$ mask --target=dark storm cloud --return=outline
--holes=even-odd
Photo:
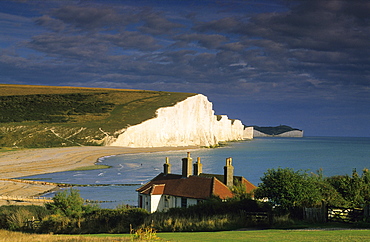
[[[56,32],[60,32],[64,30],[65,30],[66,26],[63,22],[63,21],[57,19],[51,18],[51,17],[47,15],[43,15],[42,17],[35,18],[35,23],[39,25],[49,29]]]
[[[120,47],[124,49],[136,49],[146,51],[159,49],[161,47],[153,37],[141,34],[137,32],[129,31],[125,31],[117,34],[107,34],[101,35],[101,39],[103,39],[118,47]]]
[[[99,28],[104,28],[114,26],[125,26],[129,22],[129,18],[124,15],[118,14],[115,10],[111,8],[107,8],[103,6],[80,6],[71,5],[67,6],[63,6],[52,11],[52,15],[56,18],[66,23],[81,29],[87,29],[89,30]],[[133,18],[133,15],[129,16]]]
[[[315,110],[329,101],[339,118],[342,107],[350,115],[348,109],[361,110],[370,100],[370,34],[370,1],[315,0],[305,1],[232,1],[225,3],[217,1],[185,1],[168,3],[163,1],[52,1],[48,2],[30,1],[21,6],[32,6],[32,14],[21,16],[13,13],[0,13],[0,32],[1,36],[0,69],[2,79],[10,83],[21,83],[30,80],[37,84],[48,84],[147,89],[204,93],[223,106],[222,102],[237,102],[246,109],[250,103],[260,105],[273,114],[275,109],[268,109],[269,104],[274,103],[275,107],[291,107],[299,111],[303,106],[309,110]],[[20,8],[16,13],[28,12]]]
[[[247,26],[245,22],[241,22],[238,18],[234,17],[227,17],[215,20],[214,20],[207,22],[198,22],[194,28],[193,29],[197,31],[203,32],[212,31],[230,33],[234,33],[243,34],[245,29]]]
[[[28,43],[28,47],[41,52],[45,53],[49,56],[59,57],[78,58],[90,58],[106,52],[108,47],[103,42],[98,40],[98,39],[80,35],[64,35],[56,34],[50,33],[52,34],[44,34],[33,37],[32,41]]]
[[[250,27],[245,29],[250,36],[258,36],[271,39],[285,43],[291,48],[303,48],[326,51],[332,50],[360,48],[364,47],[368,48],[369,29],[369,25],[363,25],[363,22],[369,21],[347,12],[344,6],[349,2],[339,1],[304,1],[302,5],[293,9],[287,13],[275,14],[271,13],[261,14],[251,19]],[[326,7],[332,3],[342,6],[334,9]],[[365,9],[368,6],[364,5]]]
[[[312,93],[316,93],[318,98],[338,98],[344,94],[344,89],[348,88],[352,93],[356,93],[358,99],[369,100],[363,93],[368,93],[370,80],[370,34],[369,15],[364,14],[370,12],[369,3],[364,1],[308,1],[298,1],[298,5],[287,12],[258,14],[251,17],[248,22],[235,17],[200,23],[194,28],[205,33],[230,33],[240,35],[239,48],[242,52],[241,58],[251,67],[255,68],[254,72],[250,68],[243,78],[249,82],[260,83],[278,83],[278,85],[261,87],[266,93],[270,90],[276,90],[269,95],[289,92],[293,94],[305,90],[305,95],[312,96]],[[285,93],[284,97],[291,97]]]
[[[301,88],[318,87],[331,82],[353,82],[363,84],[368,80],[369,48],[367,41],[369,37],[369,28],[366,10],[369,4],[350,4],[346,1],[298,1],[290,11],[268,12],[243,16],[239,14],[235,16],[213,18],[209,21],[198,22],[195,15],[188,19],[184,16],[174,17],[174,14],[149,8],[101,5],[69,5],[56,7],[34,21],[38,24],[52,31],[34,36],[27,46],[50,57],[76,60],[81,59],[76,71],[82,71],[87,67],[96,68],[94,77],[119,81],[122,76],[129,77],[134,81],[133,75],[142,76],[146,83],[163,79],[185,81],[192,83],[230,83],[244,91],[254,83],[258,87],[251,90],[263,90],[265,84],[266,90],[281,88],[297,92]],[[354,77],[352,81],[347,80],[349,76]],[[269,82],[273,86],[266,86]]]
[[[141,16],[140,20],[146,22],[138,29],[142,32],[155,35],[170,34],[174,31],[179,28],[184,27],[182,24],[176,23],[172,21],[171,21],[164,16],[163,17],[163,13],[158,13],[148,10],[144,10],[138,15]]]
[[[181,42],[177,44],[180,46],[183,45],[188,45],[194,42],[199,44],[201,46],[206,48],[213,49],[219,47],[225,42],[229,39],[228,38],[222,35],[214,34],[199,34],[194,33],[190,34],[185,34],[179,35],[174,37],[175,40],[179,40]]]

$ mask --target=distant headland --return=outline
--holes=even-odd
[[[303,137],[303,135],[304,131],[299,129],[293,128],[289,126],[285,125],[278,125],[280,126],[270,127],[272,126],[267,127],[253,126],[254,130],[253,133],[253,137]]]

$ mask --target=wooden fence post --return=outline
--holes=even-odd
[[[328,222],[328,211],[327,204],[324,200],[323,202],[322,200],[321,209],[322,222]]]
[[[363,216],[364,216],[364,220],[366,221],[370,220],[370,204],[366,204],[364,207]]]

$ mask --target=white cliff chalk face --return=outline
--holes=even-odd
[[[176,146],[212,146],[217,144],[221,141],[242,140],[243,138],[244,127],[241,121],[237,120],[230,120],[226,115],[222,115],[220,120],[218,121],[212,108],[212,103],[208,101],[207,97],[201,94],[199,94],[188,98],[170,107],[159,108],[157,111],[157,117],[145,121],[137,125],[129,127],[121,134],[117,138],[112,140],[108,145],[113,146],[140,147],[153,147]]]
[[[253,139],[254,128],[252,127],[245,127],[243,133],[243,138],[246,139]]]

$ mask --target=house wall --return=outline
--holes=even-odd
[[[140,207],[146,210],[151,213],[157,211],[158,209],[158,212],[161,205],[160,203],[161,199],[161,195],[146,195],[140,194],[139,197],[139,207]],[[140,203],[141,200],[141,205]]]
[[[187,201],[187,207],[194,205],[195,205],[199,202],[197,201],[199,200],[195,199],[188,198]]]
[[[178,197],[166,195],[146,195],[140,194],[139,196],[139,202],[140,200],[142,201],[141,208],[142,208],[152,213],[156,211],[166,211],[170,208],[181,207],[182,205],[182,197]],[[198,199],[186,198],[186,203],[187,207],[198,204]],[[140,206],[140,201],[139,203],[139,208]],[[140,196],[142,197],[141,199]]]
[[[150,210],[150,206],[149,202],[150,200],[150,196],[141,194],[139,194],[138,197],[138,202],[139,200],[138,205],[139,207],[144,209],[148,211]]]
[[[159,210],[159,209],[162,204],[160,204],[162,199],[162,195],[151,195],[151,198],[150,205],[151,203],[150,210],[151,213],[156,211]]]

